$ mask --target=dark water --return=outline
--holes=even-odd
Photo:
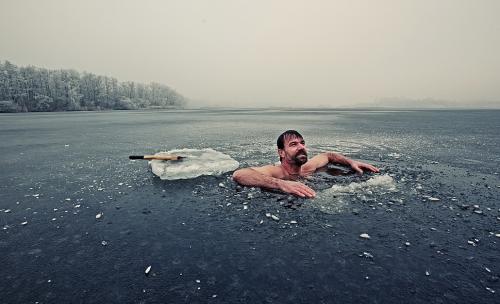
[[[0,261],[0,294],[2,303],[383,303],[498,303],[500,291],[500,203],[500,111],[174,111],[157,112],[60,113],[0,115]],[[206,176],[189,180],[163,181],[152,175],[145,162],[127,160],[128,155],[150,153],[178,148],[211,148],[230,155],[244,166],[276,163],[275,139],[285,129],[297,129],[304,135],[311,155],[324,151],[336,151],[374,164],[382,169],[382,174],[357,176],[333,167],[329,172],[321,172],[305,182],[319,193],[315,200],[298,199],[279,193],[235,186],[228,173],[218,177]],[[266,217],[266,212],[278,216],[279,222]],[[151,264],[151,271],[147,277],[143,272]],[[359,238],[362,233],[370,234],[370,239]]]

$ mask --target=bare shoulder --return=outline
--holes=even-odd
[[[280,166],[270,165],[265,165],[267,166],[257,167],[251,167],[251,169],[253,169],[265,175],[271,176],[277,178],[283,178],[283,171]]]
[[[327,154],[324,153],[317,155],[312,158],[305,163],[301,168],[302,174],[306,174],[304,175],[310,174],[314,172],[318,169],[328,164],[328,159]]]

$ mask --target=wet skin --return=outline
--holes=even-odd
[[[297,180],[301,178],[309,176],[321,168],[325,167],[330,163],[337,163],[351,167],[351,169],[362,175],[363,171],[379,172],[379,169],[371,165],[349,159],[337,153],[329,152],[318,155],[309,160],[307,154],[307,148],[303,138],[291,135],[284,138],[284,144],[283,149],[277,149],[281,160],[281,165],[270,165],[259,167],[246,168],[235,171],[232,178],[237,182],[243,185],[275,189],[302,197],[313,198],[317,195],[314,190]]]

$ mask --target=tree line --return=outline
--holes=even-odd
[[[98,110],[117,109],[180,108],[186,105],[186,99],[174,90],[165,85],[157,83],[144,84],[133,82],[119,82],[116,78],[97,75],[85,72],[81,73],[74,70],[52,70],[31,66],[19,67],[7,61],[0,62],[0,112],[21,112]]]

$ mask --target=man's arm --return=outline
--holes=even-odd
[[[262,167],[245,168],[237,170],[233,174],[233,179],[238,183],[245,186],[253,186],[280,190],[284,192],[297,195],[303,197],[315,197],[315,192],[307,186],[299,182],[285,180],[275,177],[276,168],[273,166],[266,166]]]
[[[362,174],[364,169],[373,172],[378,173],[379,169],[369,164],[353,160],[346,157],[341,154],[332,152],[327,152],[321,154],[314,157],[303,166],[303,171],[311,171],[313,172],[319,168],[323,167],[330,163],[335,163],[351,167],[355,171],[360,174]]]

